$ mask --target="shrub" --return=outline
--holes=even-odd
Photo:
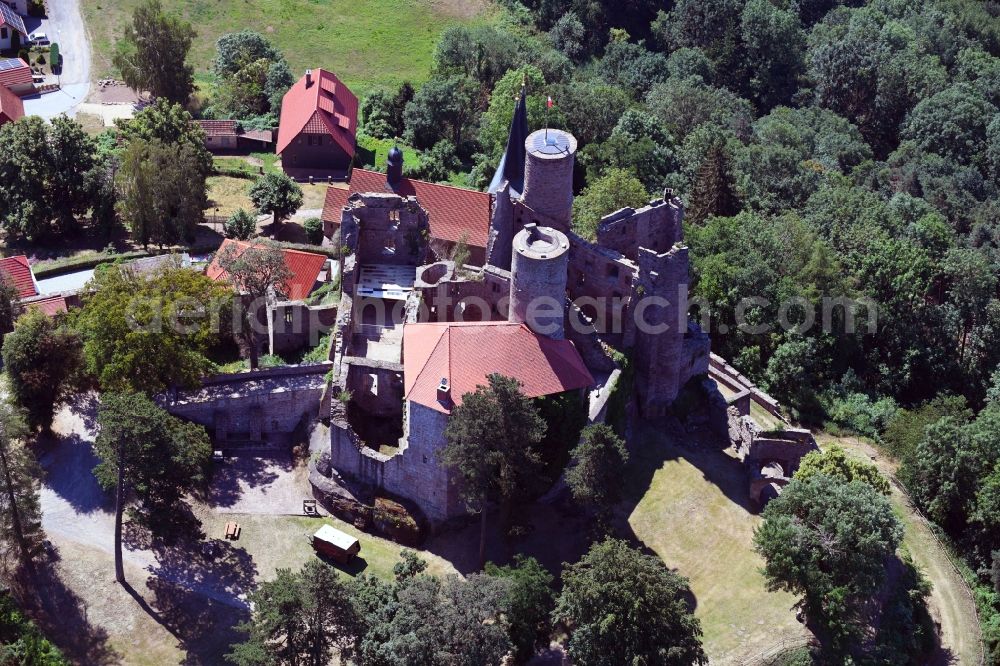
[[[310,217],[304,222],[303,226],[309,242],[315,245],[319,245],[322,244],[323,236],[323,224],[321,219],[317,217]]]
[[[59,68],[61,65],[61,59],[59,47],[56,42],[51,43],[49,51],[50,57],[49,57],[52,68]]]
[[[255,235],[257,222],[255,217],[249,212],[244,209],[240,208],[231,215],[223,225],[223,233],[228,238],[240,240],[247,240]]]

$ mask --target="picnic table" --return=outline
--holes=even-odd
[[[234,522],[227,522],[225,530],[225,538],[233,540],[238,540],[239,536],[240,536],[241,528],[239,524]]]

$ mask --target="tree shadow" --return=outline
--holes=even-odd
[[[93,448],[92,442],[76,434],[62,436],[54,435],[41,435],[36,442],[39,462],[44,471],[44,484],[66,501],[79,513],[86,514],[96,511],[113,511],[113,498],[101,487],[92,471],[100,461]]]
[[[42,633],[58,646],[70,662],[97,666],[120,664],[121,657],[108,643],[108,633],[102,628],[89,623],[85,603],[61,580],[57,566],[60,556],[57,548],[47,542],[46,550],[36,559],[37,572],[34,579],[20,578],[17,587],[19,601],[39,627]]]
[[[265,458],[248,456],[229,459],[223,462],[216,462],[213,467],[212,478],[205,499],[210,506],[226,508],[234,506],[244,494],[240,483],[251,488],[257,488],[275,482],[279,477],[278,471],[289,473],[294,469],[294,461],[289,458],[281,457]]]
[[[157,563],[146,568],[150,575],[145,585],[153,593],[153,601],[147,612],[177,638],[180,647],[188,653],[184,664],[219,664],[232,643],[239,641],[240,635],[234,627],[249,618],[249,608],[245,598],[253,588],[257,569],[252,558],[245,550],[221,539],[185,540],[170,544],[154,538],[153,550]]]

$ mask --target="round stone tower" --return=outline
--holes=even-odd
[[[571,224],[573,196],[573,172],[577,141],[573,135],[563,130],[545,129],[531,133],[525,142],[526,152],[524,190],[522,196],[522,202],[532,210],[547,217],[548,221],[568,230]]]
[[[509,321],[523,322],[535,332],[556,339],[563,339],[569,251],[569,241],[565,234],[555,229],[529,224],[514,237],[510,290]]]

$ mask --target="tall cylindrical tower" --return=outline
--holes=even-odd
[[[529,224],[514,237],[510,290],[509,321],[525,322],[534,332],[556,339],[563,339],[566,296],[567,274],[569,258],[569,242],[566,235],[555,229]]]
[[[569,230],[572,217],[573,189],[573,172],[577,141],[573,135],[562,130],[550,129],[533,132],[526,140],[525,183],[521,201],[531,209],[547,217],[547,221],[558,225],[563,229]]]

